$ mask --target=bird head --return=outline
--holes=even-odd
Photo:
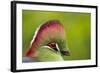
[[[66,40],[66,34],[63,24],[59,23],[61,22],[57,20],[51,20],[45,23],[40,26],[39,27],[37,31],[36,29],[36,34],[35,36],[34,34],[35,38],[33,37],[31,45],[31,47],[27,53],[26,56],[32,57],[36,57],[38,55],[35,54],[38,47],[39,48],[42,46],[49,46],[50,48],[56,50],[54,51],[58,51],[62,54],[61,55],[69,56],[70,54],[69,50],[68,49],[66,43],[67,45]]]

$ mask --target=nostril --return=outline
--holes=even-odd
[[[66,56],[70,56],[70,52],[68,51],[61,51],[62,54]]]

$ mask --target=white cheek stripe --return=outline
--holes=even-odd
[[[59,46],[58,48],[58,44],[56,44],[57,50],[60,51]]]
[[[51,48],[48,46],[41,46],[44,48]]]

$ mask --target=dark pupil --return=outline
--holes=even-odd
[[[51,47],[55,48],[56,46],[56,44],[55,43],[51,43]]]
[[[52,48],[56,48],[56,43],[49,43],[48,46]]]
[[[55,49],[53,50],[58,51],[57,46],[56,48],[56,43],[54,42],[48,44],[49,47]]]

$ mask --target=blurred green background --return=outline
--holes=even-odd
[[[22,41],[23,47],[22,52],[23,50],[23,55],[24,57],[25,53],[29,46],[35,31],[39,25],[49,20],[54,20],[52,19],[58,20],[63,24],[67,35],[66,36],[67,44],[71,52],[71,55],[69,56],[64,56],[64,59],[67,60],[81,60],[90,59],[91,57],[91,46],[90,48],[91,40],[90,41],[91,37],[90,39],[91,32],[90,27],[91,27],[90,23],[91,15],[90,13],[86,13],[72,12],[59,12],[47,11],[43,11],[27,10],[23,10],[22,13]]]

